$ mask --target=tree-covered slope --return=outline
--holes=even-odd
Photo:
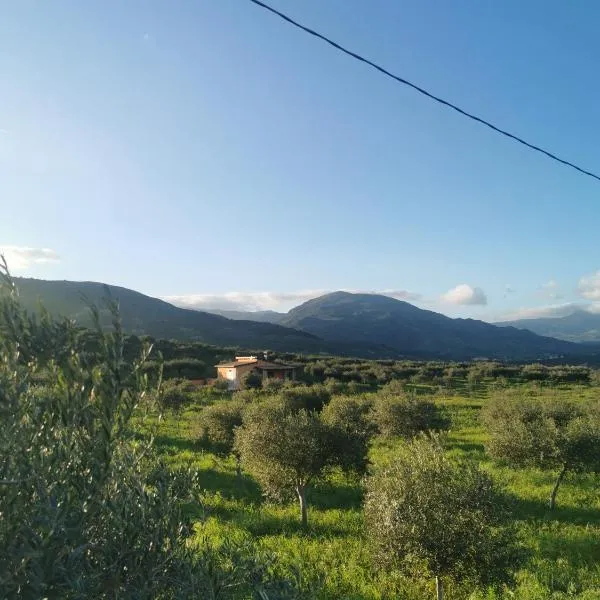
[[[541,358],[548,355],[577,353],[582,351],[579,346],[510,327],[500,327],[472,319],[453,319],[431,311],[421,309],[406,302],[375,294],[355,294],[344,292],[334,292],[309,301],[293,309],[281,320],[281,324],[308,332],[328,340],[343,341],[351,340],[382,344],[403,354],[455,358],[493,357],[520,360]]]
[[[464,359],[486,357],[513,360],[534,360],[556,355],[577,356],[594,351],[584,346],[537,335],[529,331],[508,327],[500,327],[472,319],[453,319],[386,296],[337,292],[311,300],[282,315],[280,324],[226,318],[222,316],[178,307],[129,289],[92,282],[52,281],[18,278],[17,283],[24,306],[31,310],[38,310],[40,301],[52,315],[69,317],[83,327],[91,324],[90,303],[99,306],[104,324],[109,324],[110,312],[102,308],[108,297],[118,301],[124,329],[129,333],[157,338],[196,341],[221,346],[235,346],[248,349],[268,349],[294,352],[348,355],[372,358],[398,358],[402,357]]]
[[[140,335],[148,335],[158,338],[201,341],[206,343],[224,346],[241,346],[249,348],[265,348],[314,352],[319,351],[322,345],[321,341],[311,334],[273,324],[228,319],[217,315],[179,308],[163,301],[126,288],[93,282],[50,281],[17,277],[16,282],[23,305],[30,310],[38,310],[41,303],[52,315],[68,317],[75,320],[81,326],[91,325],[90,302],[101,309],[108,297],[118,301],[124,329],[129,333]],[[107,310],[101,310],[103,321],[107,323],[110,317]]]

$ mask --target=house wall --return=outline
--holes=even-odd
[[[218,367],[217,370],[219,379],[226,379],[229,383],[229,389],[233,390],[240,389],[241,385],[241,381],[244,376],[255,368],[255,363],[251,363],[230,368],[228,367]]]
[[[236,379],[239,387],[244,376],[256,368],[256,363],[249,363],[249,364],[236,367]]]
[[[217,369],[218,379],[226,379],[231,381],[236,379],[236,369],[227,367],[218,367]]]
[[[224,379],[228,381],[230,390],[236,390],[241,389],[241,382],[245,375],[256,368],[256,362],[246,364],[243,364],[236,367],[217,367],[218,379]],[[260,370],[263,378],[267,378],[265,374],[270,373],[269,377],[276,379],[295,379],[295,370],[283,370],[275,370],[267,371]]]

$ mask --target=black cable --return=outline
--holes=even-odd
[[[408,86],[431,99],[497,132],[535,151],[539,152],[556,161],[572,168],[599,181],[600,176],[582,168],[571,162],[563,159],[550,152],[490,123],[484,119],[472,114],[405,79],[390,72],[384,68],[335,42],[323,35],[303,25],[281,12],[259,0],[249,0],[253,3],[271,12],[292,25],[332,46],[341,52],[373,68],[398,82]]]

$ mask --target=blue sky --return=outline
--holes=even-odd
[[[46,2],[0,0],[0,243],[17,274],[53,279],[98,280],[193,305],[284,309],[322,290],[382,291],[452,315],[492,319],[511,314],[560,314],[574,303],[600,300],[598,238],[600,184],[496,135],[397,84],[289,26],[245,0]],[[272,0],[272,5],[408,79],[591,170],[600,171],[600,84],[596,77],[600,4],[578,1],[380,0],[368,3],[355,0]]]

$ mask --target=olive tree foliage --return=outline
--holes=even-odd
[[[17,291],[5,267],[0,269],[0,472],[0,586],[3,598],[117,598],[152,599],[213,597],[223,599],[233,597],[233,590],[249,589],[253,583],[264,588],[260,565],[232,551],[229,557],[205,544],[199,549],[192,549],[187,540],[192,524],[184,517],[183,504],[197,501],[195,474],[185,471],[171,472],[153,455],[150,443],[134,439],[131,417],[145,404],[148,393],[142,367],[150,349],[145,347],[139,360],[128,362],[123,359],[124,340],[115,306],[111,306],[113,329],[108,333],[101,330],[96,310],[98,347],[92,352],[81,351],[78,332],[68,321],[54,322],[46,315],[37,320],[23,311],[19,303]]]
[[[558,471],[549,500],[549,508],[554,509],[559,488],[566,473],[583,471],[600,472],[600,413],[597,404],[577,404],[552,398],[532,398],[497,395],[491,399],[482,411],[482,417],[489,434],[486,449],[492,457],[515,466],[534,466]]]
[[[291,411],[305,410],[310,411],[321,411],[326,404],[330,401],[331,395],[328,389],[323,385],[301,386],[287,386],[281,389],[279,393],[280,398]]]
[[[236,466],[237,474],[241,475],[240,458],[239,453],[234,449],[235,431],[242,423],[242,417],[245,407],[244,403],[234,400],[227,401],[221,401],[204,408],[200,416],[200,425],[202,433],[202,441],[209,444],[215,453],[226,456],[233,454],[236,460]]]
[[[330,428],[333,442],[331,446],[336,456],[335,463],[345,471],[355,472],[362,475],[368,466],[368,450],[370,441],[376,433],[376,428],[372,419],[372,401],[356,396],[334,396],[322,411],[322,419]]]
[[[276,394],[290,382],[276,378],[268,378],[263,382],[262,389],[266,394]]]
[[[448,580],[486,587],[509,582],[524,555],[510,524],[507,499],[488,475],[471,462],[455,463],[446,456],[437,436],[415,438],[390,466],[376,473],[368,480],[365,501],[365,517],[368,534],[374,545],[374,554],[378,563],[388,568],[396,568],[410,576],[426,573],[435,578],[438,598],[443,596],[443,581]]]
[[[291,411],[284,403],[266,402],[254,407],[245,414],[242,426],[236,429],[235,449],[240,454],[243,465],[258,481],[267,497],[280,500],[296,495],[299,502],[302,526],[307,526],[307,490],[314,481],[323,475],[326,469],[339,463],[340,452],[337,443],[341,438],[338,431],[324,421],[319,413],[305,410]]]
[[[190,404],[192,400],[189,388],[189,384],[186,380],[180,379],[166,379],[161,381],[156,397],[159,408],[164,411],[170,410],[176,413],[181,412],[186,405]]]
[[[373,417],[381,434],[385,437],[398,437],[411,438],[422,432],[447,430],[450,426],[450,421],[440,408],[430,399],[410,394],[381,394],[375,399]]]
[[[263,377],[258,371],[252,370],[247,373],[242,377],[241,382],[243,389],[258,389],[262,388],[263,384]]]
[[[207,386],[208,390],[216,392],[223,394],[229,391],[229,384],[228,380],[224,379],[215,379]]]

